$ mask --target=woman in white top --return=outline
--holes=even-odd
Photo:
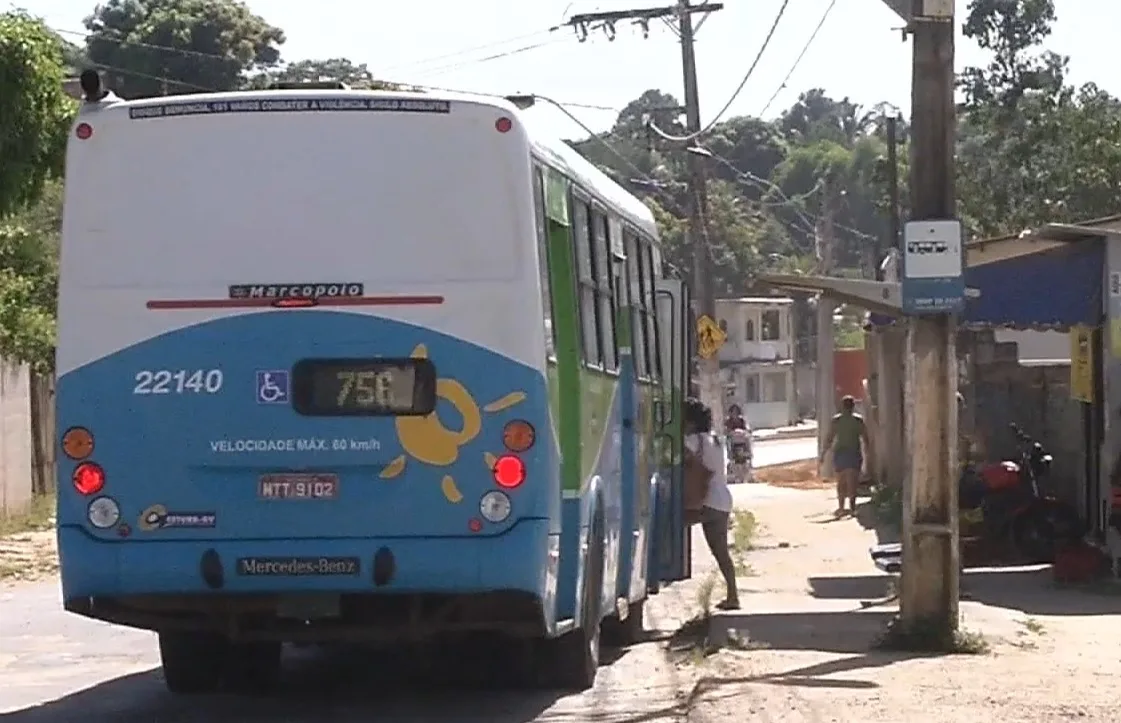
[[[726,599],[716,606],[722,610],[733,610],[739,607],[735,568],[730,552],[728,540],[729,520],[732,509],[732,496],[727,481],[727,455],[725,447],[713,431],[711,410],[696,399],[690,398],[684,401],[683,417],[685,438],[685,445],[689,452],[699,457],[705,468],[712,473],[701,513],[701,524],[705,539],[725,581],[727,593]]]

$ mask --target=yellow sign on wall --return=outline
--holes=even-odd
[[[697,352],[703,358],[708,359],[715,355],[726,340],[727,335],[712,318],[703,314],[697,321]]]
[[[1070,335],[1071,342],[1070,389],[1070,395],[1072,399],[1092,404],[1094,397],[1093,373],[1094,365],[1094,353],[1092,339],[1093,328],[1083,325],[1076,325],[1071,328]]]

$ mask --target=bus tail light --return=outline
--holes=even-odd
[[[535,441],[535,429],[529,422],[522,420],[514,420],[506,424],[503,429],[503,444],[510,452],[521,453],[531,448]]]
[[[64,454],[69,458],[76,461],[86,459],[94,450],[94,439],[92,434],[86,429],[82,427],[70,427],[63,435],[61,444]]]
[[[92,462],[83,462],[77,466],[72,475],[72,482],[76,491],[83,496],[92,496],[101,491],[105,485],[105,473],[101,466]]]
[[[495,482],[498,486],[508,489],[519,487],[525,480],[526,470],[524,462],[519,458],[513,455],[504,455],[497,458],[492,471]]]

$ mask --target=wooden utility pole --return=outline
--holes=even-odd
[[[835,304],[832,298],[825,294],[819,294],[817,298],[816,319],[816,365],[815,403],[817,415],[818,454],[825,459],[819,471],[821,477],[827,478],[833,476],[832,460],[825,446],[832,418],[836,410],[835,379],[834,371],[835,341],[833,319]],[[823,184],[821,209],[816,229],[816,254],[818,258],[817,273],[823,276],[831,276],[834,265],[834,212],[833,183],[827,178]]]
[[[616,23],[629,22],[639,25],[644,32],[648,32],[650,20],[676,16],[681,48],[687,135],[697,134],[701,129],[697,74],[695,57],[693,16],[696,12],[705,14],[723,9],[723,4],[712,2],[692,6],[689,0],[679,0],[675,5],[580,14],[572,16],[566,23],[574,28],[582,41],[591,30],[602,29],[610,39],[616,36]],[[706,315],[715,321],[715,291],[712,284],[712,256],[706,222],[707,214],[707,184],[704,153],[689,152],[689,238],[693,259],[693,295],[696,301],[697,316]],[[720,378],[718,357],[702,358],[699,363],[701,400],[711,409],[715,423],[722,424],[724,395]],[[689,150],[696,150],[697,139],[692,139]]]
[[[906,360],[906,428],[909,441],[909,483],[904,486],[903,550],[900,610],[904,627],[951,637],[958,627],[959,567],[957,404],[956,317],[948,313],[912,316],[909,323]],[[913,51],[910,194],[912,210],[911,221],[952,221],[955,216],[954,151],[955,133],[953,0],[915,0],[909,20],[913,38]],[[913,277],[904,265],[904,286]]]

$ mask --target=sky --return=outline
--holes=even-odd
[[[648,89],[655,88],[683,97],[679,39],[665,24],[655,20],[646,39],[638,28],[620,24],[614,42],[598,31],[580,43],[569,26],[550,31],[573,14],[672,4],[673,0],[473,0],[430,0],[413,3],[361,0],[249,0],[249,8],[286,32],[283,59],[342,57],[366,64],[378,78],[422,85],[501,94],[534,93],[563,103],[580,124],[543,102],[531,110],[550,131],[563,138],[576,138],[609,128],[622,107]],[[794,102],[801,91],[819,86],[836,98],[846,97],[866,107],[888,101],[909,115],[911,49],[898,30],[903,22],[880,0],[836,0],[823,28],[764,117],[773,117]],[[708,16],[697,32],[697,59],[702,122],[708,124],[733,95],[760,48],[784,0],[723,0],[725,8]],[[1058,21],[1045,47],[1070,57],[1070,80],[1077,84],[1091,81],[1121,97],[1121,63],[1116,55],[1117,30],[1121,30],[1121,3],[1116,0],[1055,0]],[[724,117],[761,114],[791,68],[831,0],[791,0],[763,57]],[[95,3],[85,0],[23,0],[18,3],[73,40]],[[957,68],[986,63],[986,55],[959,36],[967,0],[958,0]]]

